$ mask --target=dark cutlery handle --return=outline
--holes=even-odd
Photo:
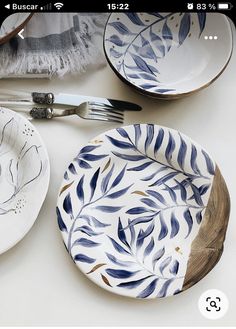
[[[32,108],[32,110],[30,112],[30,116],[34,119],[52,119],[53,117],[53,109],[49,108]]]
[[[33,102],[37,103],[38,104],[53,104],[54,102],[54,94],[52,93],[42,93],[34,92],[31,94]]]

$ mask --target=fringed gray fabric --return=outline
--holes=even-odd
[[[102,49],[102,43],[104,27],[107,19],[108,14],[99,14],[53,13],[47,13],[39,14],[34,15],[25,28],[24,35],[25,39],[21,41],[20,37],[14,38],[4,45],[0,46],[0,76],[16,75],[17,76],[27,74],[45,73],[51,76],[57,76],[61,77],[68,73],[74,74],[78,74],[85,71],[91,65],[105,65],[105,60]]]

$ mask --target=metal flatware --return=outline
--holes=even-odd
[[[29,112],[31,117],[35,119],[52,119],[56,117],[63,117],[73,115],[77,115],[81,118],[88,120],[92,120],[105,121],[110,122],[123,123],[124,112],[122,111],[111,109],[111,107],[92,102],[84,102],[78,106],[73,108],[63,110],[50,107],[42,107],[44,108],[35,107]]]

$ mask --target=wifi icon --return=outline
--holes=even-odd
[[[60,10],[64,5],[63,3],[57,2],[58,3],[54,3],[54,6],[58,9],[56,10]]]

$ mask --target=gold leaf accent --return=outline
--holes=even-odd
[[[179,247],[176,247],[175,249],[178,253],[182,254],[182,253]]]
[[[91,140],[90,143],[93,144],[99,144],[103,143],[103,140]]]
[[[104,168],[102,171],[102,173],[109,167],[111,160],[111,159],[110,157]]]
[[[101,275],[102,279],[106,285],[110,286],[111,287],[112,287],[109,282],[107,278],[102,274]]]
[[[99,268],[107,264],[103,263],[100,263],[102,264],[98,264],[96,265],[88,272],[85,274],[90,274],[94,272]]]
[[[74,181],[70,183],[62,187],[62,188],[59,195],[60,195],[71,186],[74,182]]]
[[[131,193],[132,194],[136,194],[144,196],[148,196],[148,195],[141,191],[137,191],[137,190]]]

